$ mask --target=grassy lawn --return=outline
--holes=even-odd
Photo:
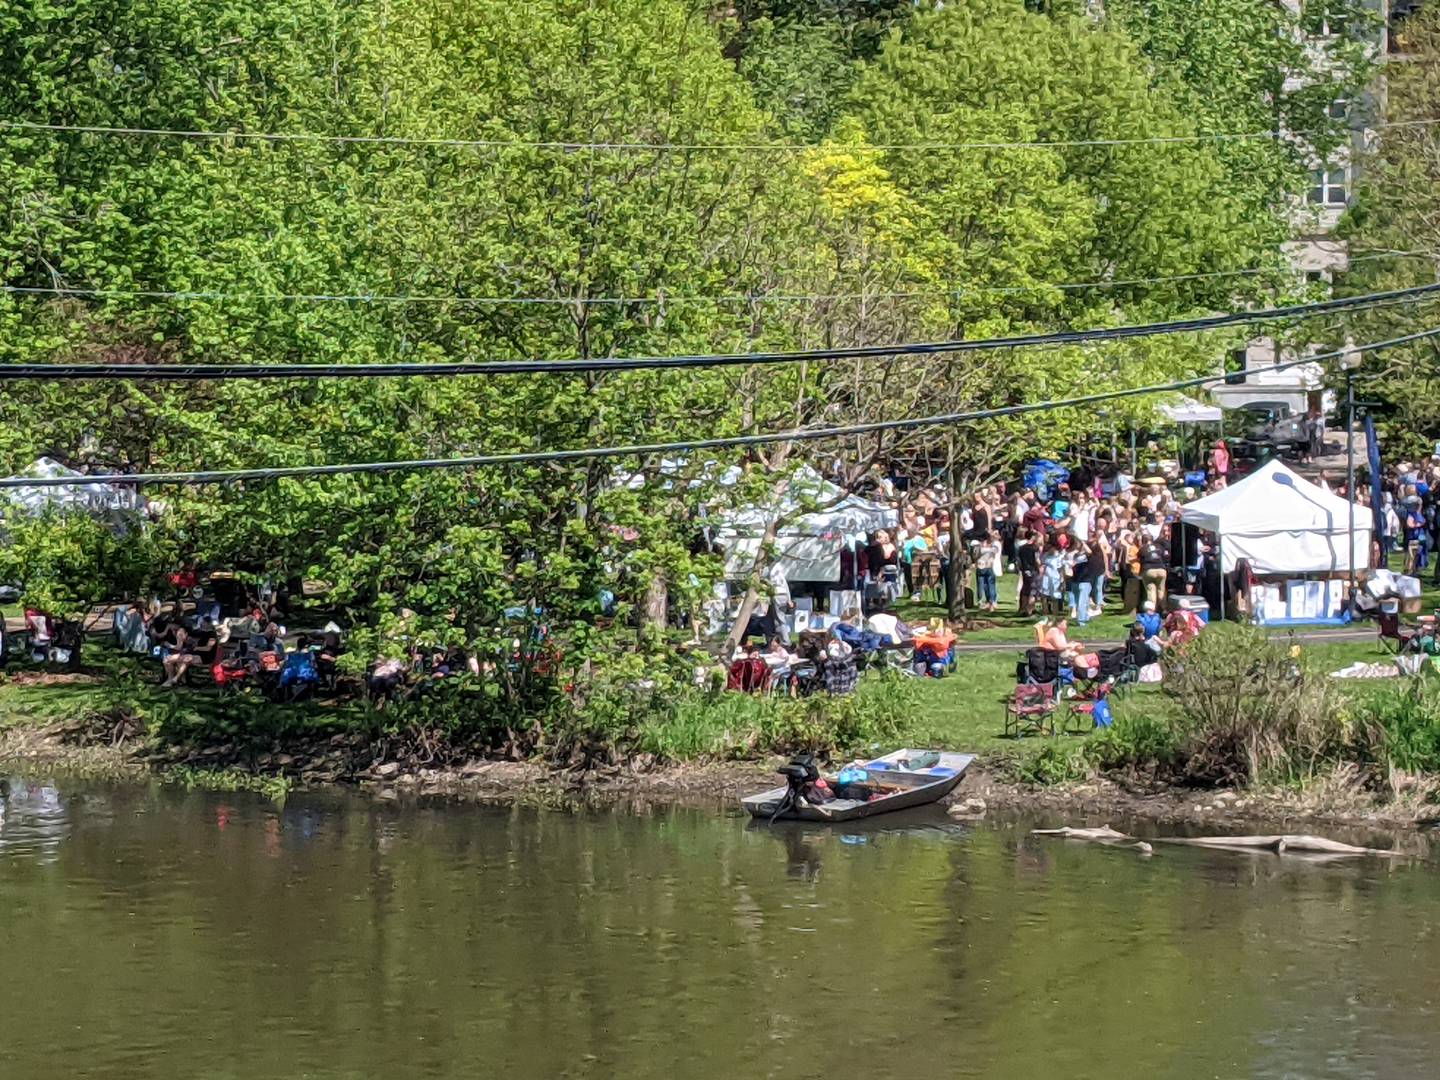
[[[37,682],[13,661],[0,687],[0,726],[60,720],[114,703],[116,695],[106,682],[121,679],[134,704],[149,715],[169,714],[171,731],[242,731],[256,721],[269,726],[341,729],[362,719],[363,707],[352,702],[270,707],[260,701],[234,702],[210,691],[166,691],[154,686],[154,664],[144,664],[149,680],[135,683],[136,661],[121,657],[95,638],[86,647],[87,675],[100,677]],[[987,619],[994,623],[965,634],[962,641],[1014,645],[994,651],[961,652],[956,670],[946,678],[914,680],[911,697],[917,702],[905,719],[902,738],[906,742],[978,753],[990,761],[1033,754],[1052,740],[1041,737],[1005,739],[1003,702],[1014,688],[1015,665],[1031,638],[1032,621],[1015,615],[1016,575],[1001,578],[1002,611]],[[1372,636],[1359,640],[1302,642],[1301,649],[1324,671],[1335,671],[1358,660],[1373,662],[1389,656]],[[1165,712],[1173,707],[1162,685],[1135,687],[1112,703],[1118,717],[1143,711]],[[1117,600],[1112,598],[1105,614],[1082,629],[1072,624],[1072,635],[1088,643],[1124,639],[1128,619],[1120,614]],[[698,729],[684,753],[706,753],[713,729],[726,723],[722,715],[703,716],[706,706],[689,714]],[[937,605],[899,604],[905,618],[916,621],[942,613]],[[1426,587],[1425,609],[1440,607],[1440,594]],[[1347,684],[1347,692],[1363,693],[1376,682]]]
[[[1035,618],[1024,618],[1015,613],[1019,575],[1008,574],[999,581],[1001,611],[977,616],[980,626],[962,635],[962,643],[1013,643],[1016,649],[996,652],[961,652],[955,674],[943,680],[926,680],[921,692],[927,715],[914,718],[913,739],[960,750],[978,752],[987,757],[1014,756],[1037,752],[1049,739],[1033,737],[1016,740],[1003,737],[1003,698],[1013,690],[1015,665],[1031,639]],[[1358,661],[1373,662],[1388,660],[1389,654],[1374,637],[1362,640],[1298,641],[1304,655],[1324,671],[1336,671]],[[1121,615],[1118,595],[1111,591],[1104,614],[1083,627],[1071,621],[1071,637],[1086,642],[1120,641],[1126,637],[1132,617]],[[1113,704],[1118,717],[1137,710],[1165,710],[1171,707],[1161,684],[1136,687]],[[940,605],[905,601],[895,606],[904,619],[913,623],[945,614]],[[1431,586],[1428,574],[1424,576],[1423,609],[1428,612],[1440,608],[1440,591]],[[1364,693],[1378,685],[1370,680],[1346,684],[1347,693]],[[1354,631],[1370,632],[1373,623],[1357,623]],[[1390,567],[1399,573],[1402,561],[1394,557]]]

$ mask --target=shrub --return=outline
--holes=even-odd
[[[1021,781],[1033,784],[1044,785],[1066,783],[1085,779],[1092,772],[1083,746],[1061,741],[1049,741],[1033,756],[1020,760],[1016,765],[1016,773]]]
[[[1159,773],[1172,772],[1181,756],[1177,729],[1170,719],[1150,711],[1139,712],[1128,708],[1118,713],[1112,727],[1100,730],[1084,744],[1085,759],[1096,768],[1103,771],[1143,769]]]
[[[1298,649],[1270,640],[1262,629],[1240,626],[1217,626],[1202,634],[1168,663],[1166,688],[1175,705],[1176,761],[1186,780],[1205,783],[1239,783],[1265,780],[1293,782],[1307,780],[1322,767],[1343,757],[1350,735],[1341,695],[1331,680],[1308,664]]]
[[[1387,686],[1360,700],[1355,707],[1358,730],[1373,747],[1372,757],[1374,761],[1408,773],[1440,773],[1440,692],[1430,680],[1416,679],[1399,686]]]
[[[743,757],[763,752],[791,753],[804,750],[825,754],[842,754],[898,740],[907,719],[919,712],[919,692],[915,682],[889,670],[865,674],[853,695],[834,697],[822,694],[803,699],[713,691],[689,690],[661,704],[653,702],[639,712],[631,747],[667,760]]]

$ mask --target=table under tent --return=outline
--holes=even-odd
[[[1279,461],[1271,461],[1247,478],[1181,508],[1181,525],[1215,535],[1222,577],[1228,581],[1243,564],[1254,584],[1249,590],[1250,611],[1256,622],[1268,625],[1340,624],[1349,621],[1348,578],[1368,566],[1371,543],[1371,517],[1368,507],[1354,505],[1293,472]]]

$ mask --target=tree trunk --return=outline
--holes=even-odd
[[[952,506],[949,521],[950,547],[950,557],[946,572],[947,587],[949,595],[948,616],[952,622],[962,622],[968,615],[963,594],[970,564],[969,551],[961,524],[960,505],[960,492],[961,476],[952,451],[948,482]]]
[[[664,569],[656,569],[646,590],[643,612],[643,627],[663,634],[668,624],[668,579]]]
[[[721,661],[727,663],[734,654],[744,636],[748,623],[754,612],[759,599],[759,590],[756,583],[768,567],[769,553],[778,532],[779,520],[775,518],[768,522],[760,543],[749,577],[750,584],[742,601],[734,623],[725,640]]]

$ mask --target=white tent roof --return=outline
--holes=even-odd
[[[854,536],[880,529],[895,528],[899,523],[899,513],[892,508],[845,492],[808,466],[800,466],[792,475],[784,492],[770,505],[749,507],[717,514],[719,531],[738,534],[760,533],[777,514],[786,519],[780,531],[782,536]],[[816,508],[805,512],[807,505]]]
[[[1217,423],[1222,420],[1223,412],[1218,406],[1207,405],[1188,397],[1183,397],[1174,402],[1162,404],[1158,410],[1170,421],[1179,424],[1194,423]]]
[[[1228,573],[1241,558],[1249,560],[1254,571],[1261,574],[1326,573],[1350,569],[1352,558],[1357,568],[1368,565],[1370,542],[1370,516],[1367,509],[1356,506],[1354,516],[1354,546],[1351,554],[1346,553],[1351,517],[1350,503],[1302,478],[1276,459],[1236,484],[1182,507],[1180,521],[1214,533],[1221,538],[1222,568]]]
[[[781,570],[789,581],[837,581],[840,571],[840,552],[843,546],[866,537],[871,531],[897,528],[900,516],[895,509],[843,491],[807,465],[794,471],[784,493],[771,505],[749,507],[717,514],[717,538],[726,548],[727,576],[744,576],[753,565],[763,531],[778,513],[786,518],[776,536],[776,555]],[[816,508],[805,512],[807,505]]]
[[[138,503],[136,492],[101,483],[62,487],[24,486],[7,489],[8,500],[30,514],[39,514],[48,507],[83,510],[95,514],[104,514],[110,511],[135,509]],[[12,478],[39,478],[78,477],[84,475],[48,457],[41,457],[23,472]]]

